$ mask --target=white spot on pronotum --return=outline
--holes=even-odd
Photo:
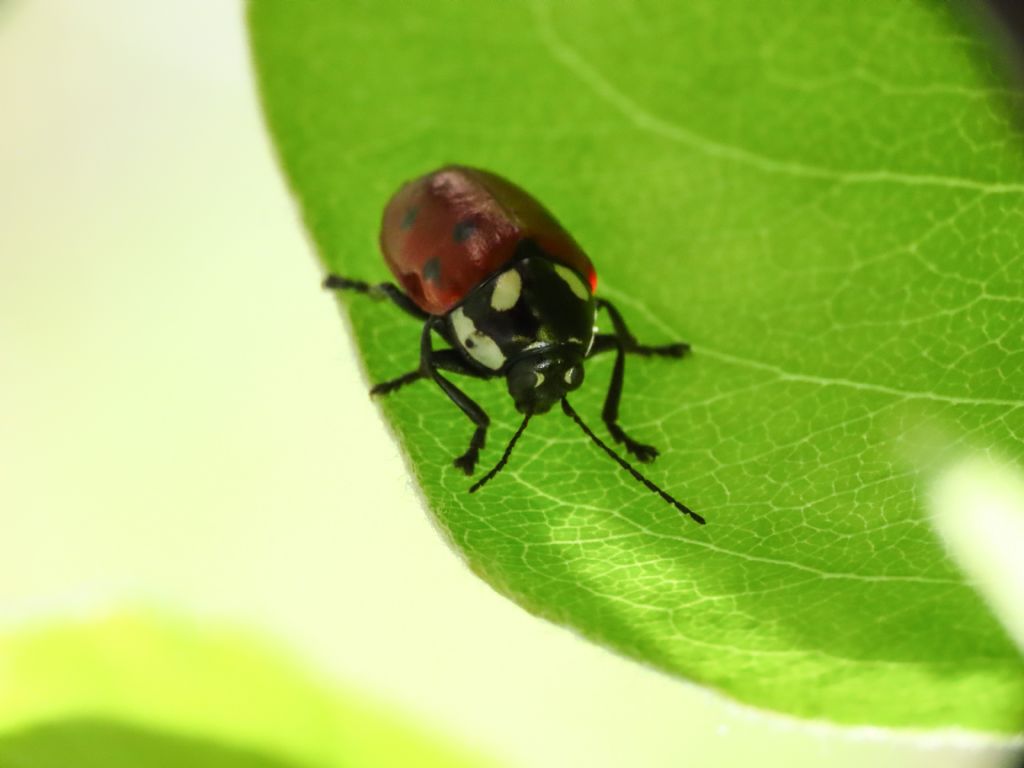
[[[478,330],[471,318],[465,315],[461,306],[451,312],[450,317],[453,329],[460,344],[472,358],[484,366],[493,370],[498,370],[505,363],[505,358],[500,348],[494,340]]]
[[[535,388],[539,387],[544,383],[545,377],[543,373],[535,371],[534,373],[536,379],[534,385]]]
[[[565,371],[564,378],[565,383],[569,385],[573,385],[577,383],[579,374],[579,370],[576,366],[572,366]]]
[[[586,302],[590,297],[590,293],[587,286],[576,272],[571,269],[559,264],[555,264],[554,268],[556,272],[563,280],[577,297]]]
[[[496,279],[491,299],[491,307],[498,311],[505,311],[512,308],[518,301],[521,295],[522,283],[521,277],[518,271],[513,268],[503,273]]]

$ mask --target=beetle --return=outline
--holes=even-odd
[[[566,396],[583,384],[585,359],[614,350],[615,361],[601,416],[611,436],[640,462],[651,462],[659,453],[654,447],[634,440],[618,424],[626,355],[682,357],[690,350],[685,342],[652,347],[638,342],[611,301],[596,297],[597,275],[590,258],[548,210],[519,186],[489,171],[452,164],[405,183],[385,205],[379,239],[383,257],[400,286],[388,283],[373,284],[332,274],[323,283],[329,289],[353,291],[388,300],[423,323],[418,368],[372,387],[371,395],[386,395],[421,379],[432,379],[475,426],[468,448],[453,464],[470,476],[484,447],[490,420],[485,411],[441,372],[486,379],[504,377],[516,409],[525,416],[496,466],[470,488],[472,494],[503,469],[531,417],[549,411],[555,403],[604,451],[643,485],[701,525],[705,520],[649,480],[593,433],[571,406]],[[613,333],[599,333],[594,326],[598,309],[607,313]],[[434,350],[434,333],[449,346]]]

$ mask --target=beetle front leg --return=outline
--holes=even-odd
[[[490,421],[485,411],[474,401],[460,389],[440,374],[439,369],[444,368],[449,359],[441,353],[435,353],[432,348],[430,335],[436,320],[432,319],[425,324],[421,340],[421,370],[424,377],[428,376],[433,379],[449,398],[460,408],[476,427],[466,452],[454,460],[454,465],[470,476],[473,472],[481,451],[485,444],[486,434]],[[480,377],[478,373],[467,368],[458,371]]]
[[[628,452],[640,461],[646,463],[653,461],[660,454],[654,446],[638,442],[627,435],[618,423],[621,397],[624,379],[624,369],[626,350],[626,345],[618,335],[599,334],[595,339],[591,355],[610,349],[617,350],[612,375],[602,411],[602,419],[613,438],[624,445]]]
[[[431,352],[431,360],[435,368],[477,378],[487,378],[469,367],[455,350],[445,349]],[[422,379],[431,377],[430,372],[421,367],[397,377],[374,385],[369,392],[372,396],[389,394],[407,385]]]
[[[330,273],[322,284],[325,288],[335,290],[349,290],[364,294],[376,299],[387,298],[406,313],[420,320],[426,320],[429,316],[396,286],[390,283],[370,284],[364,281],[351,279]]]

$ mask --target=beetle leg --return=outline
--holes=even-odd
[[[370,391],[371,396],[382,395],[389,394],[409,384],[424,378],[423,372],[418,369],[389,380],[373,385]]]
[[[395,285],[388,283],[383,283],[372,285],[366,282],[347,278],[337,275],[329,274],[323,284],[325,288],[335,290],[349,290],[368,295],[376,299],[387,298],[404,311],[417,319],[425,320],[430,316],[419,307]]]
[[[643,356],[651,356],[682,357],[689,349],[689,345],[681,343],[659,346],[641,345],[631,333],[617,309],[609,301],[597,299],[597,306],[607,311],[614,329],[614,334],[598,334],[591,349],[590,356],[614,349],[616,356],[611,379],[602,412],[602,418],[613,438],[624,445],[629,452],[642,462],[651,462],[658,454],[657,449],[652,446],[638,442],[629,437],[618,424],[620,403],[624,378],[625,354],[635,354]]]
[[[431,342],[431,333],[437,320],[433,318],[425,324],[421,340],[421,376],[432,378],[450,399],[460,408],[476,427],[466,452],[454,460],[454,464],[468,475],[472,474],[479,456],[479,452],[485,445],[486,434],[490,421],[485,411],[464,392],[441,375],[439,371],[450,359],[439,352],[435,354]],[[467,367],[456,372],[464,372],[470,375],[481,376]]]
[[[639,344],[626,325],[624,320],[619,312],[611,303],[606,300],[598,298],[595,304],[607,312],[612,322],[616,337],[621,340],[625,352],[642,356],[650,356],[681,357],[690,351],[690,345],[684,342],[657,346],[651,346]],[[616,345],[609,345],[599,350],[595,340],[595,345],[590,355],[612,348]],[[598,340],[602,337],[598,335]]]
[[[599,334],[595,339],[594,350],[616,349],[616,355],[612,375],[602,411],[602,419],[613,438],[624,445],[628,452],[640,461],[647,463],[657,457],[658,451],[655,447],[635,441],[625,433],[618,423],[620,402],[624,378],[624,369],[626,350],[626,345],[618,335]]]
[[[437,351],[432,351],[431,358],[435,368],[478,378],[486,378],[474,369],[470,368],[456,351],[451,349],[446,349]],[[429,372],[425,373],[421,367],[390,380],[376,384],[370,390],[370,395],[384,395],[389,394],[411,383],[430,376]]]
[[[596,334],[593,343],[587,356],[588,358],[593,357],[604,352],[618,349],[618,344],[617,337],[612,334]]]

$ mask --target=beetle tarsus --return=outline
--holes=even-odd
[[[652,463],[660,454],[659,450],[651,445],[639,443],[630,439],[631,440],[622,441],[628,452],[632,455],[639,461],[643,463]]]
[[[479,458],[479,451],[475,448],[471,447],[467,452],[453,461],[454,466],[464,472],[468,477],[474,473],[476,464]]]
[[[485,414],[484,418],[487,419],[487,423],[477,427],[473,434],[467,451],[453,462],[456,467],[463,470],[468,475],[472,475],[479,457],[480,451],[484,448],[486,437],[488,420]]]
[[[642,463],[650,463],[659,456],[659,450],[651,445],[641,443],[629,437],[617,423],[605,423],[609,432],[616,441],[623,444],[629,454]]]
[[[424,378],[424,374],[420,371],[416,370],[390,380],[376,384],[371,388],[370,392],[371,396],[386,395],[391,393],[409,384]]]
[[[371,284],[364,281],[347,278],[336,274],[329,274],[323,282],[323,288],[335,290],[351,290],[368,296],[376,300],[388,299],[398,307],[408,314],[420,320],[426,320],[429,316],[396,286],[390,283]]]
[[[650,346],[637,344],[632,347],[627,347],[625,352],[642,356],[656,356],[674,358],[679,358],[683,357],[691,351],[690,345],[684,342],[658,346]]]
[[[334,274],[330,274],[323,280],[323,288],[333,290],[353,290],[363,293],[371,293],[371,285],[363,281],[350,279]]]

